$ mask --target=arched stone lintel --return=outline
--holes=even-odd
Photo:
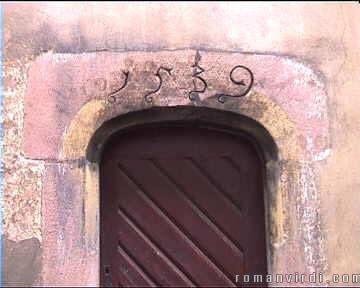
[[[85,159],[84,210],[84,234],[85,246],[89,253],[99,255],[99,163],[103,147],[111,135],[121,129],[127,129],[141,125],[152,125],[163,122],[190,122],[194,125],[210,125],[230,129],[248,135],[256,143],[263,154],[265,163],[265,201],[268,248],[268,262],[269,272],[275,272],[281,270],[277,266],[278,261],[277,249],[287,238],[286,231],[287,213],[286,209],[287,197],[287,188],[289,179],[283,172],[288,170],[287,165],[302,156],[301,149],[296,142],[298,138],[294,125],[284,111],[268,97],[253,91],[245,101],[232,100],[223,105],[207,99],[201,102],[201,106],[188,105],[170,106],[153,106],[136,108],[132,107],[111,106],[103,100],[93,99],[83,106],[73,119],[64,134],[60,156],[61,161]],[[256,102],[257,107],[253,107]]]

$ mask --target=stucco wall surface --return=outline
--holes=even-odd
[[[300,175],[294,193],[294,207],[284,207],[296,210],[296,203],[306,203],[315,208],[299,212],[316,214],[317,223],[294,223],[300,227],[316,227],[315,231],[303,231],[304,242],[303,253],[284,256],[288,264],[301,263],[327,275],[360,273],[360,217],[358,210],[360,203],[360,113],[360,6],[357,2],[341,3],[232,3],[228,2],[192,3],[91,3],[4,3],[4,10],[4,184],[4,284],[39,285],[52,277],[45,264],[57,260],[46,258],[53,247],[70,247],[73,243],[56,246],[58,227],[49,228],[49,223],[59,224],[58,218],[49,211],[63,207],[59,213],[71,213],[69,209],[80,193],[71,198],[60,199],[61,206],[48,206],[58,186],[71,185],[75,174],[83,178],[79,158],[63,158],[60,153],[63,138],[73,118],[101,87],[101,83],[89,81],[93,73],[98,73],[97,78],[110,79],[106,74],[111,66],[131,67],[116,53],[132,51],[133,62],[139,61],[135,53],[154,52],[153,56],[171,60],[171,53],[178,53],[185,64],[192,62],[196,51],[202,51],[205,65],[230,61],[232,53],[241,60],[254,65],[260,78],[251,102],[256,104],[266,94],[284,111],[297,132],[296,143],[306,151],[287,173]],[[296,260],[291,258],[306,257],[306,244],[319,232],[316,245],[322,251],[313,256],[321,259]],[[85,263],[79,262],[74,275],[64,273],[56,276],[68,285]],[[294,83],[290,90],[282,81]],[[251,107],[253,115],[263,110]],[[84,88],[81,96],[71,97]],[[47,202],[43,203],[44,195],[48,195]],[[87,280],[79,278],[77,284]],[[72,220],[82,215],[72,215]],[[64,258],[64,267],[69,259]],[[142,105],[135,104],[138,110]]]

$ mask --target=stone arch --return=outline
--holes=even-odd
[[[270,208],[271,261],[269,272],[279,273],[312,272],[324,269],[325,262],[320,216],[320,198],[315,177],[316,162],[324,160],[330,155],[329,138],[329,125],[326,102],[326,87],[320,75],[305,63],[286,56],[267,54],[209,51],[195,51],[188,48],[174,51],[155,51],[148,53],[138,51],[85,53],[80,55],[46,53],[39,56],[30,67],[28,83],[25,95],[25,110],[23,147],[25,157],[45,161],[42,200],[43,278],[46,285],[95,285],[98,277],[99,250],[98,235],[98,185],[97,164],[87,152],[93,135],[107,121],[143,110],[147,111],[159,107],[169,107],[181,106],[210,108],[245,116],[259,123],[271,135],[278,149],[278,157],[275,163],[272,196]],[[251,69],[255,80],[249,93],[244,97],[225,97],[225,103],[220,103],[217,95],[239,95],[241,88],[229,77],[233,68],[241,64]],[[200,90],[194,82],[200,72],[205,88]],[[195,91],[196,97],[190,101],[190,94]],[[145,100],[149,94],[152,99],[151,103]],[[270,169],[274,162],[267,163]]]
[[[207,123],[211,125],[221,125],[231,129],[236,129],[251,135],[259,145],[264,154],[265,162],[265,198],[268,262],[268,268],[270,273],[278,272],[279,256],[276,250],[286,238],[286,223],[288,216],[286,211],[288,178],[286,172],[291,159],[296,159],[301,154],[296,140],[297,136],[294,126],[284,111],[268,97],[258,93],[252,92],[245,101],[229,101],[224,105],[203,101],[201,107],[195,107],[191,105],[169,106],[158,106],[135,110],[120,106],[115,109],[103,100],[93,99],[83,106],[73,119],[64,133],[60,158],[64,161],[79,159],[85,159],[84,212],[84,237],[86,249],[95,253],[97,259],[99,252],[99,161],[102,148],[108,138],[118,130],[133,126],[155,123],[163,121],[194,121],[198,123]]]

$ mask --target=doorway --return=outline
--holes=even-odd
[[[184,124],[173,125],[162,124],[133,128],[119,132],[112,136],[105,146],[100,164],[100,248],[101,286],[241,286],[244,278],[235,276],[250,275],[248,286],[252,283],[253,275],[265,275],[267,271],[267,262],[263,174],[264,164],[256,145],[244,135],[217,128],[192,126]]]

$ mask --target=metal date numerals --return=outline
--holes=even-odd
[[[195,57],[195,64],[191,66],[193,69],[192,79],[194,88],[189,93],[189,98],[191,101],[195,101],[199,96],[198,95],[199,93],[203,93],[206,91],[207,87],[207,83],[205,79],[198,75],[206,71],[199,65],[201,58],[200,52],[199,54],[198,50]],[[202,87],[198,87],[196,83],[200,81]]]
[[[161,88],[163,83],[163,79],[161,73],[159,72],[164,71],[171,76],[171,70],[172,72],[173,68],[168,68],[161,66],[160,66],[157,71],[154,75],[157,77],[159,81],[158,86],[155,90],[148,92],[144,97],[145,101],[148,103],[152,103],[153,101],[153,97],[152,95],[158,92]]]
[[[124,76],[124,80],[122,85],[117,89],[111,93],[110,93],[108,97],[109,98],[108,102],[112,104],[116,102],[116,97],[120,91],[124,89],[127,86],[129,77],[129,72],[127,71],[122,71],[122,72]]]
[[[237,85],[244,86],[245,90],[242,93],[234,94],[218,93],[213,96],[217,97],[219,102],[221,103],[225,103],[225,98],[228,97],[242,97],[247,95],[251,89],[253,85],[254,81],[254,76],[251,70],[245,66],[241,65],[238,65],[233,68],[232,69],[230,73],[230,79],[233,83]]]

